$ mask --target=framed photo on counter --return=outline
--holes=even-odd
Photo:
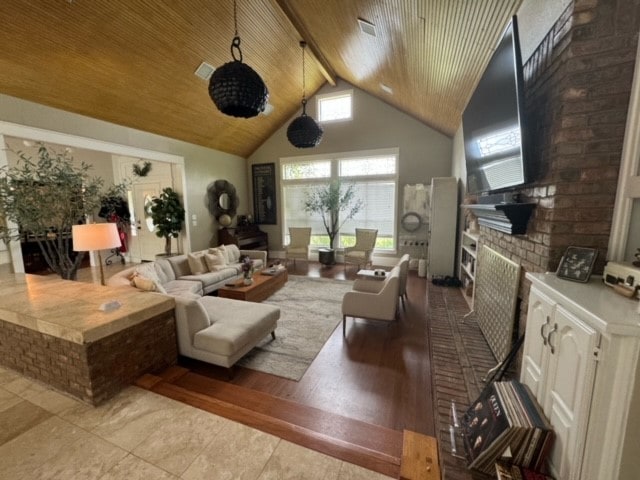
[[[556,275],[560,278],[585,283],[589,280],[597,255],[597,249],[591,248],[569,246],[560,262]]]

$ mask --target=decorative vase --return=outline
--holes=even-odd
[[[245,273],[244,280],[244,285],[250,285],[254,282],[253,281],[252,277],[250,273],[246,274]]]

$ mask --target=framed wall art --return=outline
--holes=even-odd
[[[254,210],[254,218],[256,224],[277,224],[276,182],[275,177],[276,172],[274,163],[252,165],[253,196]]]
[[[556,275],[561,278],[584,283],[589,280],[597,255],[597,249],[591,248],[569,246],[560,262]]]

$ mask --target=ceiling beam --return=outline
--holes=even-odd
[[[299,16],[294,11],[289,4],[289,0],[275,0],[275,2],[291,23],[294,28],[301,36],[301,40],[306,41],[308,49],[316,62],[322,74],[331,86],[335,86],[337,76],[334,70],[319,49],[315,41]]]

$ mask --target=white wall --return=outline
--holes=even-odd
[[[430,128],[417,120],[340,79],[335,88],[327,84],[317,94],[334,93],[350,89],[354,91],[352,121],[328,123],[323,125],[324,135],[320,145],[310,149],[298,149],[290,144],[286,136],[286,130],[292,119],[300,115],[302,111],[298,112],[266,141],[249,157],[248,173],[254,163],[278,163],[280,158],[328,153],[346,152],[395,147],[399,147],[398,218],[401,216],[403,185],[421,183],[429,184],[432,177],[451,176],[452,142],[450,138]],[[269,234],[270,249],[282,250],[282,234],[280,225],[265,225],[260,228]],[[307,114],[317,119],[315,96],[309,99],[307,106]],[[280,188],[278,180],[278,215],[281,220]]]
[[[518,21],[520,43],[523,63],[527,63],[526,62],[564,10],[572,3],[572,0],[524,0],[517,13]]]
[[[205,249],[213,236],[217,236],[217,226],[205,207],[206,186],[211,182],[222,177],[235,185],[240,199],[239,214],[247,211],[248,201],[246,160],[241,157],[177,140],[110,123],[0,94],[0,120],[57,132],[81,136],[108,142],[182,156],[185,161],[185,174],[187,187],[188,220],[195,213],[198,226],[190,225],[191,250]]]

